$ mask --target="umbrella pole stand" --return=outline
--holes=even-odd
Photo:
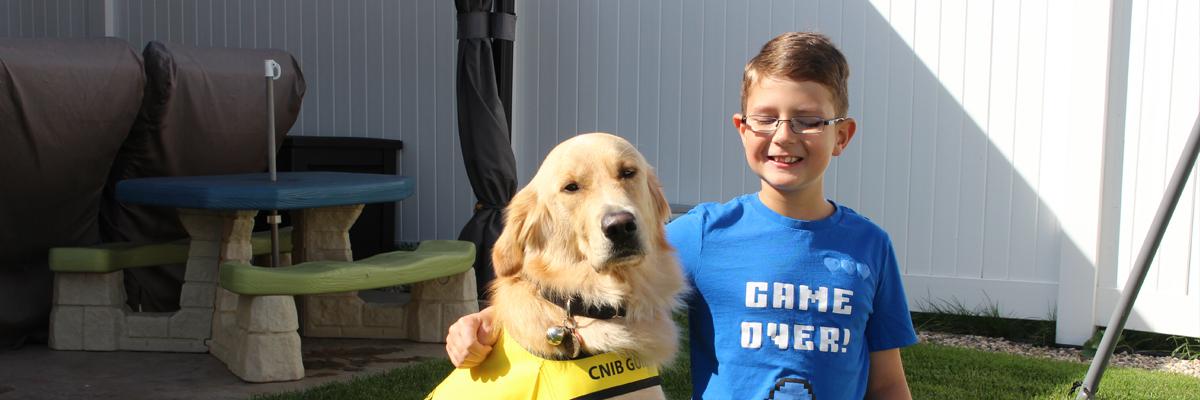
[[[1127,322],[1128,317],[1166,230],[1169,221],[1178,203],[1200,150],[1200,116],[1193,127],[1180,160],[1175,169],[1154,219],[1149,233],[1145,239],[1118,303],[1115,307],[1104,334],[1084,380],[1080,386],[1076,399],[1092,399],[1096,394],[1101,379],[1114,350],[1117,338]]]
[[[280,266],[279,237],[278,225],[279,225],[281,218],[277,210],[270,210],[270,214],[268,216],[267,221],[270,227],[271,253],[270,267],[274,268]]]
[[[281,66],[273,60],[264,60],[268,122],[267,137],[268,166],[271,184],[277,182],[276,154],[274,104],[273,82],[281,76]],[[279,239],[278,226],[281,219],[277,210],[271,210],[267,221],[270,227],[271,256],[270,267],[274,268],[280,265]]]

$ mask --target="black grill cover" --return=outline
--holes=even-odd
[[[100,38],[96,39],[0,39],[0,349],[15,347],[32,334],[44,340],[52,294],[51,274],[47,266],[48,249],[57,246],[90,245],[101,241],[98,219],[102,193],[110,167],[135,118],[142,99],[144,83],[141,60],[123,39]]]

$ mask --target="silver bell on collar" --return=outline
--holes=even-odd
[[[560,345],[563,341],[567,333],[566,327],[560,326],[553,326],[548,328],[546,332],[546,338],[547,342],[551,345],[556,346]]]

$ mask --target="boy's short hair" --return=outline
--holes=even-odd
[[[848,64],[844,56],[824,34],[811,32],[790,32],[779,35],[767,42],[756,56],[749,61],[745,67],[743,78],[741,96],[741,108],[744,113],[750,88],[766,77],[784,78],[794,81],[811,81],[824,85],[831,93],[837,117],[845,116],[848,111],[848,94],[847,83],[850,72]]]

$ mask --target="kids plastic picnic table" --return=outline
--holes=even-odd
[[[219,286],[219,264],[226,262],[249,263],[252,256],[250,239],[255,217],[259,210],[292,210],[293,230],[292,262],[319,261],[353,261],[348,231],[360,214],[364,204],[402,200],[414,194],[413,181],[408,177],[393,175],[337,172],[279,172],[275,182],[271,182],[267,173],[222,175],[139,178],[117,182],[116,198],[123,203],[170,207],[177,209],[180,218],[191,239],[181,299],[181,310],[171,317],[171,329],[196,331],[188,334],[220,359],[233,354],[232,343],[223,336],[239,323],[236,315],[238,295]],[[305,307],[311,311],[337,306],[340,299],[357,302],[357,293],[351,292],[328,295],[305,296],[306,305],[320,303],[322,307]],[[319,318],[305,318],[307,329],[309,322],[320,323]]]

